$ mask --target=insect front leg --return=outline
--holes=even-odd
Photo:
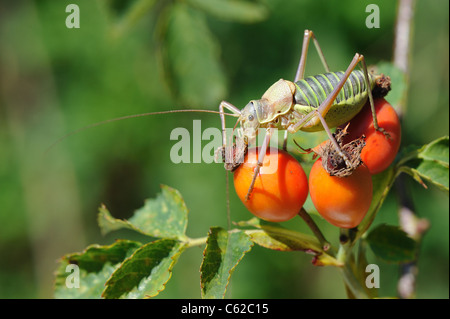
[[[263,166],[264,158],[267,152],[267,150],[269,146],[271,136],[273,132],[273,129],[269,127],[270,128],[267,128],[266,134],[258,155],[257,165],[256,165],[253,177],[247,193],[245,197],[245,200],[249,200],[250,196],[255,184],[257,176],[259,175],[260,169]]]
[[[223,144],[225,147],[226,143],[226,134],[225,113],[225,109],[227,109],[237,116],[238,117],[241,113],[240,109],[236,107],[230,103],[226,101],[222,101],[219,106],[219,107],[221,122],[223,136]]]
[[[222,146],[217,150],[216,155],[221,155],[225,163],[225,167],[227,171],[232,171],[238,167],[240,163],[240,159],[245,155],[247,149],[242,137],[238,137],[238,141],[235,147],[233,147],[232,140],[230,140],[231,146],[227,147],[226,125],[225,120],[225,109],[230,111],[237,117],[239,117],[242,111],[230,103],[225,101],[222,101],[219,106],[222,130]]]

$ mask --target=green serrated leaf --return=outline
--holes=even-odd
[[[299,234],[295,236],[289,235],[291,234],[264,231],[265,230],[256,230],[249,233],[252,241],[261,246],[269,249],[281,251],[304,251],[319,252],[316,250],[318,248],[316,240],[312,237],[304,234]]]
[[[201,292],[202,298],[224,298],[230,278],[237,265],[243,257],[251,248],[253,244],[248,235],[241,231],[237,231],[229,233],[225,230],[219,227],[212,227],[208,235],[207,244],[204,251],[204,255],[200,271],[201,273]]]
[[[366,239],[372,250],[378,257],[387,262],[400,263],[410,262],[410,261],[414,260],[416,251],[416,242],[412,239],[403,231],[399,227],[383,224],[378,226],[369,233]]]
[[[283,251],[304,251],[314,255],[313,264],[317,266],[326,266],[330,265],[339,267],[344,265],[332,256],[325,252],[317,238],[309,235],[286,229],[278,224],[265,221],[258,218],[253,218],[248,221],[244,221],[237,223],[240,226],[246,227],[247,226],[258,228],[258,230],[245,231],[250,235],[252,241],[261,246],[269,249]]]
[[[267,222],[257,218],[253,218],[248,221],[239,222],[238,226],[251,226],[260,229],[260,231],[249,232],[251,239],[257,244],[268,249],[284,251],[306,251],[316,253],[321,253],[322,249],[320,243],[315,237],[287,229],[276,223]]]
[[[96,272],[100,271],[105,263],[108,262],[114,265],[121,262],[142,245],[141,243],[127,240],[117,240],[113,245],[103,246],[95,244],[88,247],[81,253],[75,253],[64,256],[63,259],[69,263],[78,265],[83,270],[90,272]]]
[[[439,188],[444,191],[449,192],[449,168],[442,165],[434,161],[424,160],[412,167],[410,167],[413,172],[417,174],[423,179],[435,185]],[[409,163],[412,165],[412,162]]]
[[[128,221],[116,219],[111,216],[106,207],[102,206],[99,213],[98,220],[99,225],[103,234],[120,229],[131,229],[141,233],[152,237],[163,238],[184,239],[187,225],[187,220],[188,210],[181,196],[178,191],[167,186],[163,185],[161,193],[154,199],[146,200],[145,205],[136,211],[134,215]]]
[[[220,47],[214,36],[209,30],[204,13],[196,10],[183,3],[177,2],[171,8],[168,17],[167,29],[165,47],[167,54],[167,64],[170,71],[170,82],[172,87],[182,103],[191,107],[209,107],[216,104],[227,95],[227,89],[226,80],[223,69],[220,62]]]
[[[419,150],[418,157],[422,159],[430,161],[434,161],[443,166],[449,168],[449,136],[444,136],[424,146]]]
[[[131,229],[138,232],[142,232],[142,231],[126,220],[122,220],[114,218],[110,213],[106,206],[102,205],[99,209],[99,213],[97,217],[97,221],[100,228],[102,234],[105,235],[110,232],[122,229]]]
[[[169,239],[162,239],[147,244],[138,249],[117,268],[106,283],[106,287],[103,292],[102,296],[109,299],[122,298],[134,299],[152,297],[156,295],[165,288],[166,284],[171,277],[172,269],[176,262],[179,256],[184,250],[186,245],[178,241]]]
[[[214,15],[215,17],[229,21],[233,21],[245,23],[256,23],[265,20],[268,16],[269,13],[267,8],[262,3],[254,2],[231,0],[187,0],[188,3],[204,11],[209,14]]]
[[[88,273],[81,271],[80,274],[80,283],[79,287],[73,286],[73,283],[66,286],[65,284],[61,285],[55,286],[54,294],[54,298],[59,299],[100,299],[105,283],[114,271],[119,265],[112,266],[110,263],[106,263],[101,271],[94,273]],[[69,282],[72,282],[72,278],[68,277],[72,274],[75,275],[70,268],[65,268],[70,264],[65,263],[64,269],[65,271],[67,269],[67,273],[65,275]],[[62,262],[61,266],[64,265]]]
[[[403,155],[398,164],[398,170],[408,173],[416,180],[422,184],[424,180],[430,182],[448,193],[449,191],[449,136],[444,136],[421,147],[422,148],[411,149],[408,153]]]
[[[55,298],[100,298],[105,284],[107,280],[124,259],[131,255],[136,250],[142,245],[140,243],[126,240],[118,240],[113,244],[108,246],[92,245],[86,248],[83,252],[79,253],[68,254],[61,259],[56,273],[54,294]],[[75,280],[79,280],[79,287],[75,287]],[[77,269],[67,267],[71,265],[75,265]]]

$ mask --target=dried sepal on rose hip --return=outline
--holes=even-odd
[[[344,143],[344,139],[348,134],[348,126],[341,128],[337,128],[333,136],[339,146],[340,150],[347,158],[347,160],[342,157],[331,140],[326,140],[314,148],[306,149],[302,148],[294,141],[301,149],[307,153],[314,153],[313,159],[319,157],[322,159],[323,167],[327,173],[331,176],[345,177],[351,175],[354,170],[362,164],[361,153],[365,145],[365,136],[363,135],[349,142]]]

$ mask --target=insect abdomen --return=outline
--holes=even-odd
[[[297,87],[295,95],[295,100],[296,104],[317,108],[326,98],[338,84],[343,76],[345,72],[331,72],[329,73],[321,74],[307,77],[295,83]],[[360,101],[367,99],[367,92],[365,79],[363,71],[355,70],[350,75],[333,104],[359,104]],[[374,83],[373,76],[369,75],[369,80],[372,88]]]
[[[364,73],[358,70],[352,72],[326,114],[324,118],[329,127],[335,127],[345,123],[354,117],[360,111],[367,100],[368,96],[367,88]],[[331,72],[308,77],[296,82],[295,103],[294,109],[297,113],[305,116],[315,109],[317,109],[338,84],[343,76],[345,72]],[[304,125],[300,130],[307,131],[319,131],[324,129],[317,116]],[[369,79],[371,90],[375,84],[374,76],[369,73]]]

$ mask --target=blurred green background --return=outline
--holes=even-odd
[[[91,243],[107,244],[124,234],[117,233],[102,237],[96,223],[97,208],[105,203],[115,217],[127,218],[149,198],[158,194],[160,183],[179,189],[190,211],[187,233],[191,237],[205,237],[210,226],[227,226],[226,203],[226,174],[221,164],[173,164],[169,157],[171,145],[170,132],[177,127],[192,129],[192,119],[202,119],[202,128],[221,126],[218,116],[209,114],[172,114],[124,120],[88,129],[64,139],[47,151],[48,147],[67,133],[93,123],[125,115],[183,108],[217,109],[222,98],[241,108],[251,99],[259,98],[269,86],[280,78],[293,79],[300,54],[303,30],[307,28],[315,32],[332,70],[345,69],[356,51],[364,53],[369,65],[392,59],[396,7],[396,1],[328,1],[320,0],[286,1],[278,0],[248,1],[256,6],[254,10],[242,9],[242,14],[200,9],[206,1],[49,1],[1,1],[0,6],[0,298],[52,298],[53,273],[59,258],[64,254],[82,250]],[[449,85],[448,0],[418,0],[415,11],[408,106],[403,125],[403,145],[421,145],[448,133]],[[235,298],[346,298],[345,291],[337,269],[311,266],[309,255],[301,253],[281,253],[254,247],[235,271],[228,296]],[[431,228],[425,236],[420,252],[417,298],[449,298],[449,197],[431,185],[427,191],[408,179],[407,185],[419,215],[430,220]],[[203,248],[194,248],[185,252],[176,265],[172,278],[158,298],[200,298],[199,271]],[[386,264],[370,255],[368,261],[379,264],[381,273],[380,295],[395,296],[399,266]],[[396,195],[392,193],[373,223],[398,224]],[[230,186],[231,220],[246,220],[251,217]],[[380,7],[380,29],[367,29],[365,7],[372,2]],[[80,29],[66,28],[66,5],[77,3],[80,9]],[[323,72],[320,61],[311,46],[306,72],[311,74]],[[338,229],[313,216],[328,238],[338,239]],[[320,135],[297,133],[305,147],[314,146]],[[309,232],[300,220],[293,219],[284,225]]]

